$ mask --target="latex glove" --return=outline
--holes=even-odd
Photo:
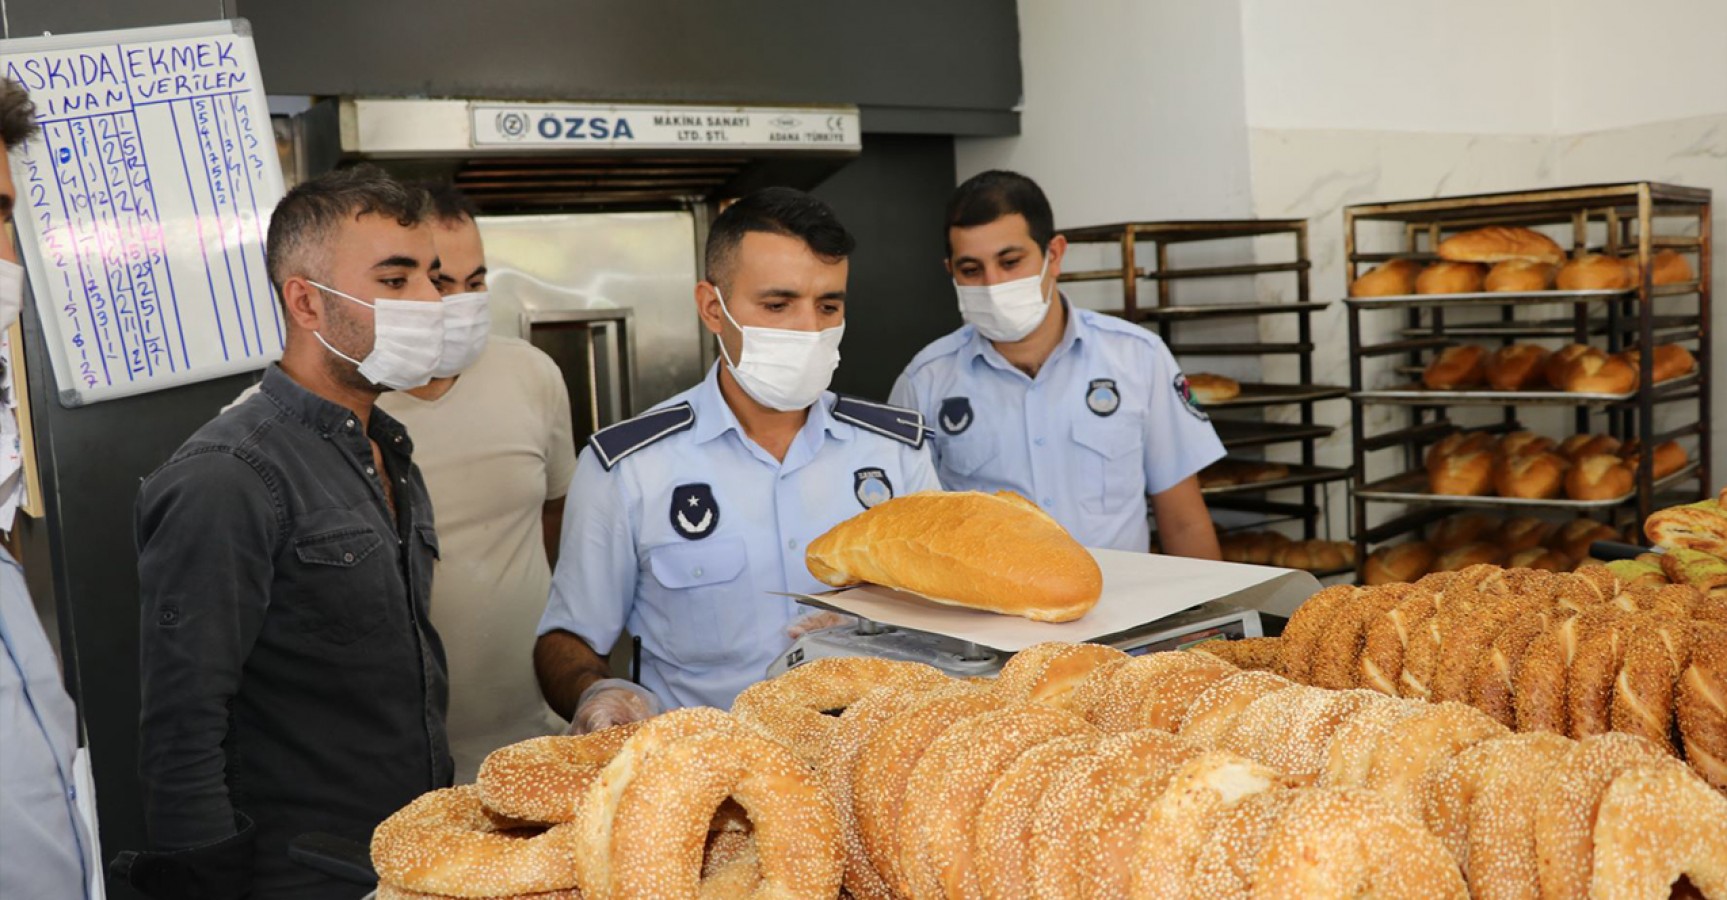
[[[843,625],[855,626],[857,622],[855,617],[840,613],[824,610],[807,613],[790,623],[785,632],[790,639],[796,640],[812,632]]]
[[[589,686],[579,698],[575,714],[565,734],[583,735],[618,725],[645,720],[663,711],[653,693],[633,682],[621,679],[602,679]]]

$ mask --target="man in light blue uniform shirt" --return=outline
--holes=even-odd
[[[697,310],[706,328],[719,337],[723,359],[700,384],[643,415],[596,433],[580,457],[568,496],[557,569],[535,652],[536,671],[548,703],[580,732],[641,718],[660,708],[705,705],[726,708],[741,690],[760,679],[797,633],[832,620],[831,614],[802,615],[798,603],[777,593],[825,591],[805,567],[805,545],[835,525],[891,497],[940,488],[917,413],[827,392],[844,326],[847,260],[854,241],[824,204],[801,192],[777,187],[743,197],[713,221],[706,249],[707,280],[696,286]],[[640,686],[607,677],[606,654],[625,628],[640,641]]]
[[[1071,306],[1055,288],[1067,242],[1055,233],[1049,204],[1037,184],[1017,173],[992,171],[974,177],[958,187],[948,207],[948,264],[967,324],[920,351],[895,383],[890,402],[920,411],[933,424],[933,452],[942,483],[948,490],[1014,491],[1041,505],[1085,546],[1136,551],[1149,550],[1148,493],[1157,519],[1161,548],[1172,555],[1218,559],[1218,541],[1196,479],[1198,471],[1225,454],[1207,415],[1197,406],[1174,359],[1158,335],[1124,320]]]
[[[0,546],[0,719],[0,898],[30,898],[34,900],[81,900],[90,896],[96,865],[93,835],[78,806],[75,765],[78,748],[77,712],[63,685],[61,668],[31,600],[21,567],[4,547]],[[0,223],[9,220],[16,195],[7,153],[35,133],[34,109],[25,91],[15,82],[0,78]],[[11,239],[0,235],[0,337],[18,321],[24,297],[24,269],[18,264]],[[17,441],[8,354],[5,341],[0,339],[0,441]],[[22,495],[22,470],[0,466],[0,532],[10,532],[17,499]],[[0,446],[0,456],[17,453],[16,446]]]

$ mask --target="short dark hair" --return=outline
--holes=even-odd
[[[0,140],[8,150],[14,149],[25,142],[37,132],[36,109],[24,87],[11,79],[0,77]]]
[[[449,179],[433,179],[420,182],[419,186],[427,195],[431,217],[438,222],[447,225],[458,225],[465,221],[475,221],[481,213],[476,203]]]
[[[1008,215],[1019,214],[1026,220],[1031,237],[1041,250],[1046,251],[1055,234],[1053,214],[1048,200],[1041,188],[1030,178],[1015,172],[1003,170],[989,170],[969,178],[955,189],[948,203],[946,220],[947,228],[968,228],[988,224]],[[953,249],[949,240],[947,249],[950,257]]]
[[[322,258],[333,232],[340,224],[368,215],[386,216],[407,227],[426,220],[430,203],[424,190],[405,185],[374,165],[362,164],[321,174],[293,187],[276,206],[267,232],[266,261],[270,281],[279,292],[287,276],[304,273],[321,273],[324,264]]]
[[[708,281],[716,283],[729,277],[734,254],[746,234],[754,232],[784,235],[802,240],[814,254],[825,261],[834,262],[847,258],[855,248],[855,239],[844,227],[827,204],[803,191],[784,187],[772,187],[753,192],[732,203],[710,225],[705,252],[705,264]]]

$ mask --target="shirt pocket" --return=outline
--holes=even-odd
[[[979,472],[999,455],[999,448],[989,435],[980,433],[947,440],[941,447],[940,464],[940,474],[968,479],[981,477]]]
[[[647,551],[648,577],[642,597],[647,624],[659,637],[659,648],[674,664],[696,668],[720,666],[739,655],[739,644],[750,631],[753,618],[769,611],[761,603],[748,572],[748,549],[741,537],[660,546]]]
[[[388,618],[394,557],[386,548],[386,538],[359,517],[322,517],[293,539],[293,554],[298,564],[295,580],[298,587],[288,611],[296,630],[334,644],[348,645],[374,632]]]
[[[1079,478],[1076,486],[1082,508],[1092,513],[1116,513],[1135,502],[1144,503],[1145,482],[1142,461],[1142,433],[1137,420],[1129,415],[1075,419],[1072,431],[1073,442],[1083,449],[1075,458]]]

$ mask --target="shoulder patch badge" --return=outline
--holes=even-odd
[[[943,400],[938,413],[938,424],[942,432],[949,435],[958,435],[967,430],[973,421],[973,411],[968,397],[951,397]]]
[[[869,509],[894,498],[893,487],[890,480],[882,468],[861,468],[854,473],[854,494],[864,509]]]
[[[661,409],[653,410],[631,419],[612,425],[593,434],[589,439],[589,444],[603,468],[609,471],[624,458],[663,439],[693,426],[695,419],[692,406],[688,402]]]
[[[1210,421],[1209,416],[1200,406],[1195,397],[1185,374],[1178,374],[1174,380],[1173,386],[1179,400],[1187,411],[1201,421]]]
[[[690,540],[700,540],[713,534],[719,523],[720,509],[709,485],[704,483],[678,485],[672,492],[669,514],[672,527],[681,536]]]
[[[1112,379],[1103,378],[1090,380],[1085,399],[1088,410],[1101,417],[1111,416],[1119,407],[1120,399],[1116,381]]]

